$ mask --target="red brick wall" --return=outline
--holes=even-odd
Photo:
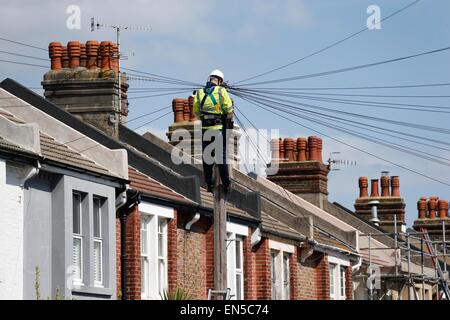
[[[347,267],[346,274],[346,300],[353,300],[353,286],[352,273],[352,269],[351,265]]]
[[[298,249],[298,265],[297,269],[298,279],[298,291],[297,298],[301,300],[315,300],[319,299],[318,289],[317,285],[318,281],[318,275],[317,268],[319,263],[322,259],[322,254],[316,252],[306,259],[305,262],[301,262],[300,257],[301,253],[303,249]]]
[[[205,261],[204,268],[206,284],[205,292],[206,296],[208,289],[214,287],[214,226],[212,222],[205,235],[205,239],[203,249],[205,253]]]
[[[317,299],[322,300],[329,300],[330,298],[330,287],[329,268],[328,257],[326,254],[322,254],[322,256],[319,260],[318,264],[315,270],[316,270],[316,276],[317,282],[316,280],[317,292]]]
[[[181,288],[191,295],[193,299],[206,299],[208,287],[207,285],[207,268],[206,264],[207,258],[207,252],[206,248],[208,247],[207,240],[208,235],[207,231],[210,229],[211,221],[206,218],[202,218],[196,223],[192,227],[190,231],[185,230],[186,223],[192,218],[192,214],[186,214],[179,212],[178,214],[176,234],[176,259],[177,265],[176,276],[169,280],[169,285],[173,288]],[[212,271],[208,275],[212,276]],[[211,254],[213,252],[209,250]]]
[[[132,300],[137,300],[141,299],[141,267],[140,228],[141,220],[137,205],[129,216],[128,215],[126,226],[126,240],[127,246],[126,250],[127,258],[126,279],[127,299]]]
[[[169,221],[167,228],[168,240],[167,238],[168,270],[168,288],[169,292],[173,292],[177,288],[178,284],[177,276],[178,262],[178,225],[177,227],[178,221],[178,213],[176,210],[174,213],[174,218]]]
[[[298,253],[297,255],[298,250],[294,250],[294,253],[291,254],[289,259],[290,287],[290,299],[293,300],[297,300],[298,298]]]
[[[270,257],[269,241],[267,238],[263,238],[260,242],[255,248],[255,263],[256,295],[256,299],[271,299],[271,277],[270,270],[271,272]]]

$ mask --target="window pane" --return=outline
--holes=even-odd
[[[73,198],[72,196],[73,204],[73,233],[76,234],[81,234],[81,195],[76,193],[73,193]]]
[[[241,300],[243,299],[242,294],[242,287],[241,289],[242,283],[242,275],[240,274],[236,274],[236,298],[237,300]]]
[[[98,198],[94,197],[93,200],[93,223],[94,237],[100,238],[101,236],[101,200]]]
[[[277,299],[277,293],[276,274],[276,254],[277,253],[273,252],[271,254],[271,268],[272,286],[272,299],[275,300]]]
[[[235,262],[236,269],[242,269],[242,263],[241,259],[242,253],[242,239],[238,238],[236,238],[235,252],[236,256],[236,264]]]
[[[345,267],[341,267],[340,278],[340,285],[341,297],[344,298],[345,298],[345,276],[346,272]]]
[[[148,272],[148,263],[146,258],[142,257],[141,260],[141,293],[145,296],[149,295],[148,294],[148,286],[147,282]]]
[[[100,241],[94,241],[94,281],[98,283],[102,283],[102,242]]]
[[[162,293],[166,287],[165,267],[165,263],[163,259],[159,259],[158,262],[158,266],[159,280],[158,287],[159,293]]]
[[[334,286],[335,280],[334,274],[336,266],[337,265],[332,264],[329,264],[330,283],[330,295],[334,297],[335,291],[335,284]]]
[[[166,222],[165,219],[161,218],[158,221],[158,256],[161,257],[165,257],[165,226]]]
[[[73,271],[74,279],[78,280],[82,280],[82,240],[79,238],[75,238],[74,236],[73,241]]]
[[[141,254],[143,255],[147,255],[148,253],[148,247],[147,230],[143,228],[141,230]]]
[[[290,297],[290,281],[289,262],[289,254],[285,254],[287,253],[283,254],[283,283],[284,299],[289,299]]]

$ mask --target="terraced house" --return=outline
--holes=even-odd
[[[54,41],[48,46],[52,68],[43,77],[44,98],[10,79],[1,82],[1,93],[14,101],[0,100],[1,115],[9,128],[0,130],[0,148],[12,158],[3,162],[0,191],[14,189],[21,201],[11,200],[10,214],[0,216],[10,224],[0,224],[6,231],[13,234],[14,247],[2,249],[10,258],[21,252],[14,261],[24,265],[24,272],[0,283],[0,290],[5,283],[20,298],[34,299],[35,266],[39,266],[42,296],[53,296],[58,288],[66,297],[122,299],[161,299],[164,292],[182,288],[194,299],[206,299],[214,283],[214,242],[213,199],[204,186],[200,152],[195,139],[198,121],[192,113],[192,98],[173,100],[173,122],[168,128],[166,141],[149,132],[140,135],[127,127],[128,104],[126,75],[122,74],[119,88],[116,56],[111,54],[117,46],[109,42],[88,41],[85,45],[73,40],[66,47]],[[369,199],[365,187],[367,180],[361,179],[362,192],[356,203],[356,213],[328,200],[328,175],[330,168],[322,159],[322,139],[314,136],[306,138],[289,138],[272,141],[272,165],[280,168],[266,177],[244,173],[234,164],[231,174],[234,184],[227,200],[227,283],[232,299],[368,299],[369,292],[365,284],[374,253],[367,254],[367,247],[372,246],[387,249],[377,251],[374,258],[388,269],[394,266],[395,254],[387,250],[393,239],[367,217]],[[390,216],[404,205],[396,188],[379,216]],[[180,150],[176,129],[191,133],[190,152]],[[11,164],[25,158],[31,169],[19,175]],[[236,148],[230,158],[238,159],[240,129],[236,126],[234,130]],[[9,262],[0,262],[1,269],[13,268]],[[368,233],[379,234],[380,238],[369,240]],[[26,233],[17,226],[34,229]],[[399,216],[400,225],[404,219],[403,210]],[[25,213],[17,216],[17,207]],[[381,219],[391,226],[389,219]],[[382,286],[391,286],[387,280]],[[403,288],[397,288],[399,297]]]

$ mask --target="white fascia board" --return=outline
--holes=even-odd
[[[350,261],[348,260],[343,259],[339,257],[331,255],[328,255],[328,262],[330,263],[337,264],[343,266],[350,266]]]

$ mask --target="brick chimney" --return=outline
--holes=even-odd
[[[49,43],[49,55],[51,62],[51,70],[46,73],[42,82],[45,97],[52,102],[83,120],[97,127],[109,135],[118,138],[118,127],[120,123],[125,123],[128,112],[127,92],[128,86],[126,78],[122,73],[121,84],[121,106],[119,106],[119,96],[117,50],[117,45],[108,41],[102,41],[99,45],[98,41],[89,41],[85,44],[75,41],[71,41],[65,46],[58,42]]]
[[[172,103],[172,107],[174,119],[174,122],[170,125],[166,134],[171,145],[176,146],[183,140],[184,145],[190,144],[190,150],[183,149],[191,156],[201,162],[202,160],[202,146],[201,142],[202,140],[201,123],[199,119],[197,119],[193,110],[193,105],[194,97],[192,95],[186,99],[180,98],[173,99]],[[239,164],[239,140],[241,135],[239,131],[241,129],[236,125],[235,125],[230,138],[233,142],[234,146],[231,151],[232,153],[229,157],[229,161],[233,167],[237,168]],[[180,135],[182,136],[188,133],[188,140],[180,139]],[[180,132],[184,130],[184,134]]]
[[[317,206],[323,208],[328,195],[327,186],[329,167],[322,160],[322,139],[315,136],[311,136],[307,138],[301,137],[295,139],[291,138],[280,139],[272,141],[272,163],[278,162],[279,169],[276,174],[267,176],[268,179]],[[278,148],[274,147],[278,142]]]
[[[421,227],[427,230],[430,236],[431,240],[436,241],[443,241],[443,230],[444,232],[443,224],[445,224],[445,234],[446,240],[450,239],[450,226],[449,205],[449,201],[441,199],[436,196],[430,196],[427,201],[427,197],[421,197],[417,203],[418,214],[418,218],[414,222],[413,227],[416,231],[420,231]]]
[[[383,172],[380,179],[371,179],[371,186],[370,197],[368,190],[368,177],[359,177],[359,196],[355,202],[355,212],[363,217],[367,220],[370,221],[372,217],[372,209],[374,201],[378,201],[377,208],[377,216],[380,221],[379,226],[389,232],[394,232],[394,217],[396,214],[397,228],[398,232],[406,230],[405,213],[405,201],[400,195],[400,181],[398,176],[389,177],[389,172]],[[381,195],[380,192],[379,184],[381,184]]]

